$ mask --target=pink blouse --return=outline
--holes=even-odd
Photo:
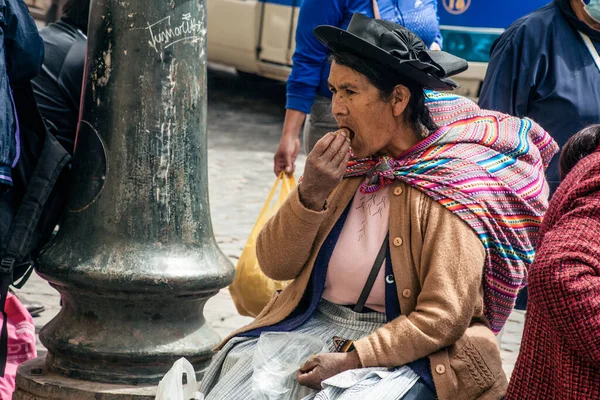
[[[389,196],[390,186],[371,194],[363,194],[358,191],[355,195],[345,223],[330,260],[327,273],[323,298],[333,303],[343,305],[352,305],[356,304],[367,280],[379,251],[388,231],[389,223]],[[383,265],[378,275],[365,306],[379,312],[385,312],[385,265]]]

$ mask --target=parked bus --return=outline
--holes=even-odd
[[[285,81],[290,71],[295,44],[295,32],[301,0],[207,0],[208,24],[208,55],[209,61],[233,67],[239,71]],[[477,97],[487,66],[491,46],[497,37],[513,22],[520,17],[548,3],[549,0],[439,0],[438,9],[445,50],[468,60],[470,69],[456,78],[461,85],[460,93],[472,97]]]

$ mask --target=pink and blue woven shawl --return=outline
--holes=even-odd
[[[527,270],[534,258],[539,228],[548,206],[549,188],[544,175],[545,169],[558,150],[558,146],[547,132],[529,118],[522,119],[491,111],[482,110],[472,101],[456,95],[427,91],[426,103],[434,120],[441,128],[396,159],[381,157],[354,159],[349,162],[345,177],[359,176],[374,172],[371,179],[363,184],[360,189],[364,194],[374,192],[398,179],[423,192],[459,217],[475,231],[486,249],[486,260],[484,268],[484,294],[485,314],[494,333],[501,330],[513,308],[518,292],[526,284]]]

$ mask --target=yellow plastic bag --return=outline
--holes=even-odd
[[[294,177],[289,178],[282,172],[277,179],[263,207],[253,228],[235,269],[235,277],[229,289],[236,308],[241,315],[255,317],[260,313],[270,300],[274,292],[283,288],[288,285],[290,281],[275,281],[265,276],[259,266],[256,254],[256,238],[265,224],[277,211],[297,184]],[[279,195],[275,201],[275,193],[280,185]]]

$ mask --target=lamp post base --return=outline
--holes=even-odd
[[[13,400],[140,400],[155,400],[158,385],[145,385],[135,386],[101,383],[78,380],[58,375],[47,370],[44,358],[40,357],[24,363],[19,366],[16,379],[16,389],[13,395]]]

